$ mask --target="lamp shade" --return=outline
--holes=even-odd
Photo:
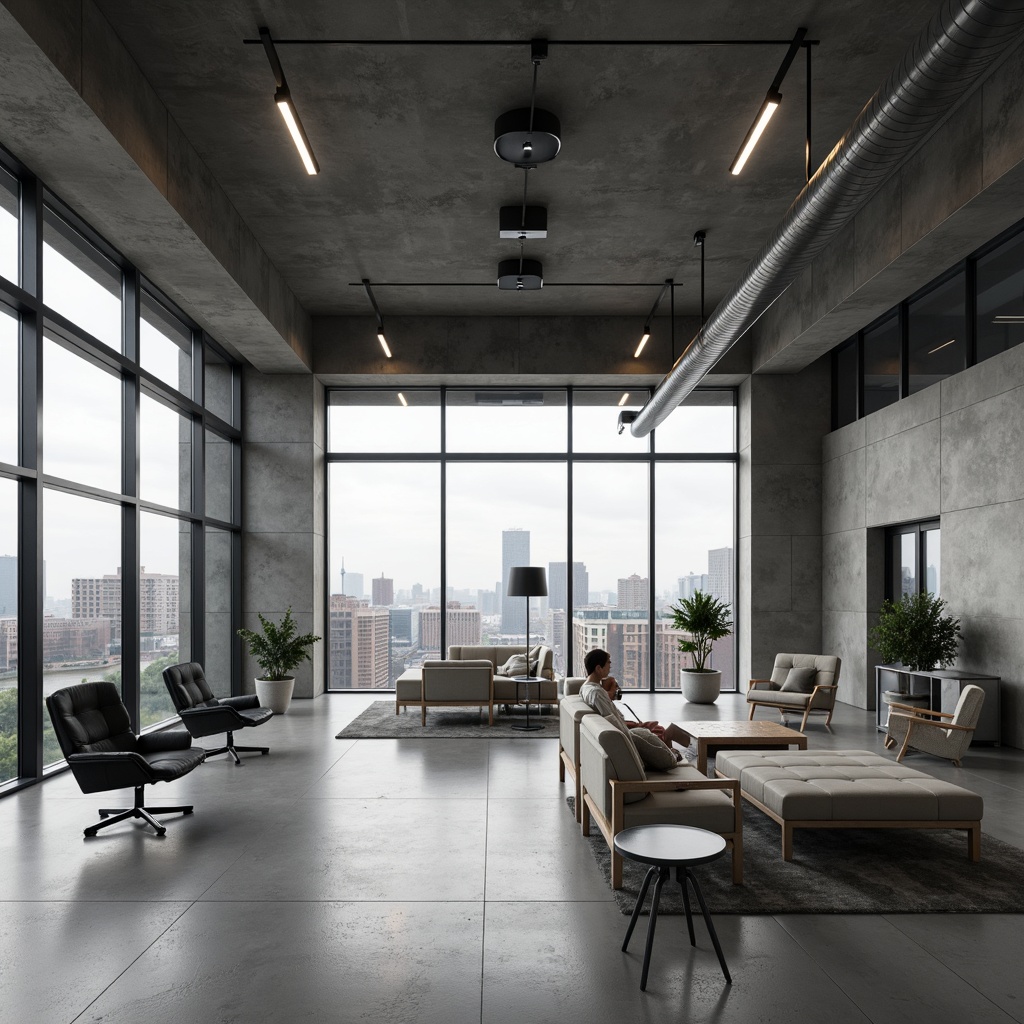
[[[524,566],[522,567],[512,567],[509,572],[507,596],[539,597],[548,595],[546,579],[546,570],[542,567]]]

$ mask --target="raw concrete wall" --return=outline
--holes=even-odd
[[[325,638],[313,647],[313,662],[305,662],[296,672],[295,697],[315,697],[324,691],[326,640],[323,575],[325,560],[324,500],[325,472],[324,447],[325,430],[323,386],[310,375],[264,375],[249,368],[243,376],[243,624],[250,629],[259,629],[258,613],[279,620],[290,606],[301,632],[312,632]],[[248,657],[242,675],[247,693],[253,691],[258,668]]]
[[[739,536],[739,638],[741,690],[748,679],[768,677],[777,653],[823,653],[821,630],[821,439],[829,426],[831,393],[829,360],[820,360],[797,375],[753,375],[740,387]]]
[[[941,595],[961,621],[963,636],[958,668],[1001,676],[1002,741],[1024,748],[1024,513],[1024,346],[1019,346],[826,436],[823,447],[824,643],[844,659],[839,699],[867,708],[873,706],[875,653],[868,648],[866,634],[882,601],[883,526],[939,516],[941,527]]]

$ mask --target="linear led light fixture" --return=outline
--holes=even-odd
[[[403,393],[399,392],[398,391],[397,396],[400,402],[403,407],[408,407],[408,403]]]
[[[634,353],[634,358],[639,358],[643,350],[651,335],[651,323],[665,295],[674,284],[674,279],[666,279],[659,293],[646,320],[641,338]]]
[[[622,407],[627,401],[629,397],[629,393],[627,392],[623,394],[618,403],[618,407]]]
[[[369,279],[365,278],[360,280],[374,311],[377,322],[377,338],[383,350],[385,355],[388,359],[392,359],[392,353],[389,347],[384,331],[384,327],[382,315],[378,305],[372,292]]]
[[[993,318],[992,323],[995,324],[1024,324],[1024,315],[998,315]]]
[[[929,350],[927,354],[933,354],[951,345],[956,343],[957,339],[953,338],[946,342],[939,345],[931,350]]]
[[[259,27],[259,34],[274,74],[277,87],[274,100],[281,114],[307,172],[311,176],[319,173],[319,166],[313,153],[309,141],[295,107],[268,27]]]
[[[753,151],[772,117],[782,101],[780,90],[783,81],[807,34],[806,28],[799,28],[776,75],[754,120],[747,132],[730,167],[730,171],[734,176],[739,174]]]

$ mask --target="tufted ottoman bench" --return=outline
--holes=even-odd
[[[794,828],[903,828],[962,829],[968,832],[968,856],[971,861],[980,861],[982,797],[964,788],[937,779],[867,750],[760,752],[740,751],[721,751],[716,758],[716,775],[740,782],[741,796],[781,825],[783,859],[792,860]]]

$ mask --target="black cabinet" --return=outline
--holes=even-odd
[[[979,674],[953,669],[914,672],[888,665],[878,665],[876,669],[876,724],[879,731],[885,731],[888,712],[888,706],[881,695],[888,691],[907,691],[918,699],[913,702],[924,708],[950,713],[954,711],[962,689],[968,685],[979,685],[986,693],[973,743],[1000,744],[999,677]]]

